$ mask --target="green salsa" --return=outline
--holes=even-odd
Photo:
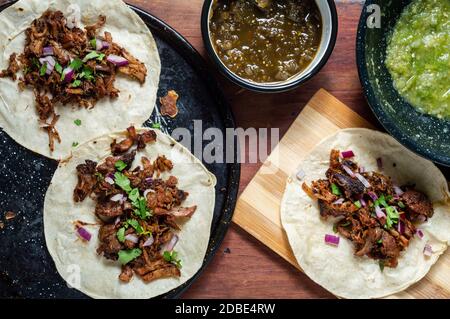
[[[388,40],[388,45],[386,55],[386,65],[393,79],[394,85],[400,94],[412,105],[422,112],[442,118],[450,118],[450,0],[413,0],[404,10],[396,24],[393,31]]]
[[[322,22],[319,9],[313,0],[214,0],[213,13],[209,24],[210,28],[210,34],[215,51],[228,69],[242,78],[261,83],[285,81],[306,69],[313,60],[320,46],[322,31]]]

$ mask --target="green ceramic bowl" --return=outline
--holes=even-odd
[[[400,96],[393,86],[392,79],[385,65],[387,38],[405,6],[411,2],[407,0],[367,0],[364,5],[359,24],[356,45],[357,61],[360,80],[364,90],[365,95],[370,106],[378,119],[387,131],[402,144],[419,155],[446,166],[450,166],[450,121],[441,119],[420,113]],[[368,19],[374,12],[373,5],[378,5],[381,13],[381,24],[379,28],[367,23]]]

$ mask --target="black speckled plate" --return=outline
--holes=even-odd
[[[446,166],[450,166],[450,121],[436,118],[419,112],[402,98],[393,86],[392,79],[385,65],[385,60],[387,41],[387,36],[392,29],[405,6],[412,1],[409,0],[366,0],[360,20],[357,37],[357,61],[360,79],[368,102],[379,121],[390,134],[406,147],[426,158]],[[367,6],[376,4],[380,6],[382,16],[381,21],[381,28],[368,28],[366,22],[368,17],[373,11],[367,12]]]
[[[74,289],[69,288],[57,272],[52,259],[47,251],[43,230],[43,203],[46,190],[57,166],[57,162],[38,155],[22,147],[13,141],[7,134],[0,130],[0,203],[1,211],[0,220],[4,221],[3,213],[7,211],[17,212],[17,218],[5,223],[5,228],[0,231],[0,298],[85,298],[85,295]],[[178,127],[184,127],[190,130],[193,136],[193,120],[202,120],[203,130],[212,127],[220,128],[224,132],[227,127],[234,127],[233,117],[224,97],[199,54],[183,37],[163,22],[142,10],[135,7],[130,7],[140,15],[152,32],[156,40],[161,58],[162,68],[158,96],[164,96],[169,89],[173,89],[180,94],[178,117],[168,120],[166,128],[169,132]],[[204,164],[214,173],[218,181],[216,189],[216,202],[209,246],[202,268],[193,278],[183,285],[163,295],[162,298],[175,298],[181,295],[199,275],[212,258],[224,237],[233,214],[238,190],[240,171],[240,164]],[[0,11],[12,4],[0,5]],[[148,119],[146,126],[151,124],[152,119]],[[233,156],[237,159],[237,150]]]

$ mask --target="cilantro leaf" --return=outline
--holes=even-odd
[[[115,166],[117,170],[122,171],[124,170],[122,169],[125,169],[127,165],[124,161],[120,160],[119,160],[115,162]]]
[[[334,225],[333,223],[333,231],[334,233],[338,233],[338,229],[337,226],[338,226],[336,222]]]
[[[385,261],[381,260],[379,261],[379,265],[381,272],[383,272],[385,265],[384,266],[384,262]]]
[[[131,192],[130,180],[122,173],[120,172],[115,172],[114,176],[115,178],[115,184],[119,186],[121,188],[128,193],[129,192]]]
[[[69,66],[72,70],[77,71],[82,67],[83,63],[83,61],[81,59],[77,58],[75,58],[70,64]]]
[[[128,219],[127,222],[127,224],[134,228],[138,234],[142,234],[144,231],[142,227],[137,220],[133,219]]]
[[[398,204],[399,207],[403,209],[405,208],[405,206],[403,202],[399,201]]]
[[[119,260],[119,262],[123,265],[124,265],[130,262],[138,257],[142,254],[142,250],[138,248],[133,248],[135,249],[127,250],[122,250],[118,252]]]
[[[98,61],[102,61],[104,59],[105,55],[104,53],[100,53],[98,57],[97,58]]]
[[[139,196],[139,189],[135,188],[131,190],[128,195],[129,199],[132,201],[133,205],[135,205],[136,207],[135,202],[138,200]]]
[[[333,183],[331,184],[332,192],[334,195],[340,195],[342,194],[339,188],[336,184]]]
[[[75,147],[79,145],[79,143],[77,142],[73,142],[72,145],[72,147]]]
[[[94,51],[91,52],[85,56],[83,60],[81,61],[86,62],[89,60],[94,59],[100,58],[99,57],[102,55],[103,55],[104,58],[104,54],[100,54],[98,52]]]
[[[43,64],[42,64],[39,70],[39,72],[40,76],[44,76],[46,74],[47,68],[47,64],[45,63]]]
[[[359,209],[363,206],[362,205],[360,201],[359,200],[355,202],[354,201],[354,205]]]
[[[133,206],[137,207],[137,208],[134,212],[134,214],[145,220],[146,219],[152,215],[152,214],[147,207],[147,203],[145,197],[138,197],[136,201],[133,202]]]
[[[56,61],[55,67],[54,67],[56,71],[60,74],[62,74],[63,70],[62,66],[57,62]]]
[[[96,38],[94,38],[89,41],[89,42],[92,47],[92,48],[96,49],[96,40],[97,42]]]
[[[395,208],[390,206],[386,207],[386,226],[389,230],[394,224],[398,223],[399,218],[399,214]]]
[[[116,234],[119,241],[123,243],[125,240],[125,229],[126,231],[125,227],[121,227],[117,232],[117,234]]]
[[[81,81],[79,80],[75,80],[71,85],[71,87],[79,87],[81,85]]]
[[[99,173],[101,172],[96,172],[94,175],[98,178],[96,179],[103,180],[104,178],[103,174]]]
[[[79,73],[78,77],[81,78],[83,78],[89,81],[92,81],[95,77],[93,76],[93,72],[90,68],[86,67],[83,67],[83,69],[81,73]]]
[[[152,126],[153,129],[161,129],[161,124],[159,123],[153,123]]]
[[[74,119],[74,124],[78,126],[80,126],[82,123],[80,119],[76,119],[75,121]]]
[[[176,265],[177,268],[181,269],[182,267],[181,261],[182,260],[178,259],[178,253],[175,251],[170,251],[172,252],[166,251],[164,251],[163,256],[163,257],[166,261]]]

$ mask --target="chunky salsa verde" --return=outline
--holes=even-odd
[[[386,65],[393,78],[395,89],[410,103],[422,112],[442,118],[450,118],[450,0],[415,0],[407,6],[396,24],[390,37],[387,50]]]
[[[319,9],[313,0],[299,1],[293,0],[218,0],[213,3],[213,12],[210,22],[210,34],[215,50],[225,66],[240,77],[259,83],[277,82],[286,80],[302,71],[312,62],[320,46],[322,30],[322,23]]]

